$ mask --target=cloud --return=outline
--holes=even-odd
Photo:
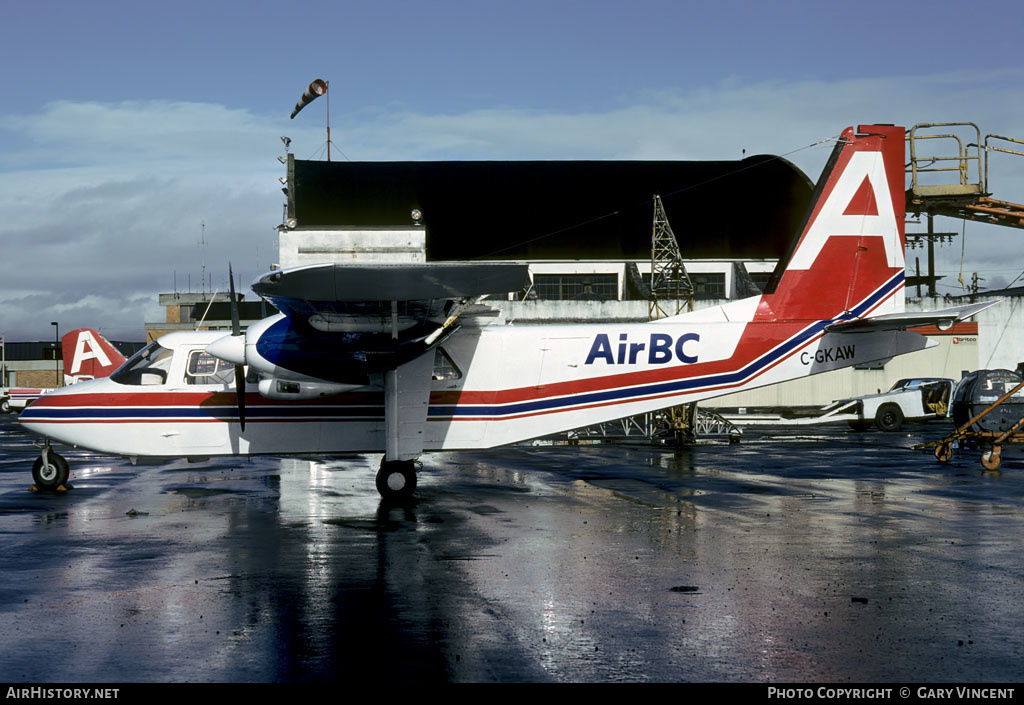
[[[984,73],[869,78],[843,81],[745,82],[733,78],[690,89],[673,88],[622,97],[619,106],[594,112],[551,111],[539,108],[491,107],[452,114],[422,114],[396,105],[344,114],[335,137],[350,154],[366,159],[735,159],[744,148],[747,153],[783,154],[837,134],[850,124],[880,122],[912,125],[921,122],[946,122],[964,119],[964,106],[969,104],[972,121],[1024,135],[1024,121],[1004,86],[1022,83],[1024,71],[1003,70]]]
[[[174,287],[187,288],[190,273],[198,290],[203,260],[214,274],[213,287],[226,286],[227,261],[234,259],[235,270],[252,279],[276,257],[274,225],[281,219],[283,197],[277,179],[284,171],[274,157],[281,148],[274,123],[251,114],[214,105],[163,102],[106,104],[54,102],[36,115],[9,115],[0,119],[0,129],[14,136],[13,147],[0,158],[0,202],[6,270],[0,282],[0,305],[4,305],[4,333],[9,340],[46,337],[49,320],[58,315],[70,325],[111,326],[121,338],[143,340],[143,322],[163,319],[155,295]]]

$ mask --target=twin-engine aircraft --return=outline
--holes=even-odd
[[[88,382],[47,394],[24,411],[20,422],[46,438],[127,457],[384,452],[376,484],[384,498],[405,498],[416,489],[415,459],[426,451],[488,448],[920,350],[935,344],[906,328],[924,324],[951,325],[985,306],[968,306],[927,314],[904,314],[904,128],[872,124],[844,131],[820,179],[805,224],[762,295],[643,324],[487,325],[476,304],[486,295],[506,295],[530,284],[526,265],[497,263],[444,263],[377,265],[328,264],[269,272],[251,287],[282,312],[240,332],[235,311],[232,332],[183,332],[168,334],[142,350],[107,379]],[[55,465],[48,486],[67,481],[67,464],[46,445],[39,463]]]

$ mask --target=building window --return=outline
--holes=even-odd
[[[698,300],[721,299],[727,298],[725,287],[725,273],[690,273],[689,277],[694,288],[694,298]]]
[[[616,300],[618,296],[618,275],[614,274],[534,274],[534,290],[538,299],[555,300]]]
[[[772,272],[748,272],[751,279],[758,287],[763,292],[764,292],[773,274]]]

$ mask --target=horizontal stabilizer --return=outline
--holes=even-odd
[[[327,302],[363,302],[416,301],[473,297],[492,294],[505,294],[527,288],[531,282],[527,264],[442,262],[410,264],[350,264],[330,263],[280,270],[263,275],[252,286],[254,292],[269,299],[286,299]]]
[[[905,312],[881,315],[876,317],[841,320],[826,326],[826,331],[841,333],[862,333],[895,330],[904,330],[915,327],[933,325],[942,330],[947,330],[956,323],[972,316],[999,302],[993,301],[962,306],[931,312]]]

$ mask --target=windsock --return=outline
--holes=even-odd
[[[290,118],[292,119],[308,104],[318,97],[325,94],[328,88],[327,83],[321,79],[315,79],[309,86],[295,106]]]

